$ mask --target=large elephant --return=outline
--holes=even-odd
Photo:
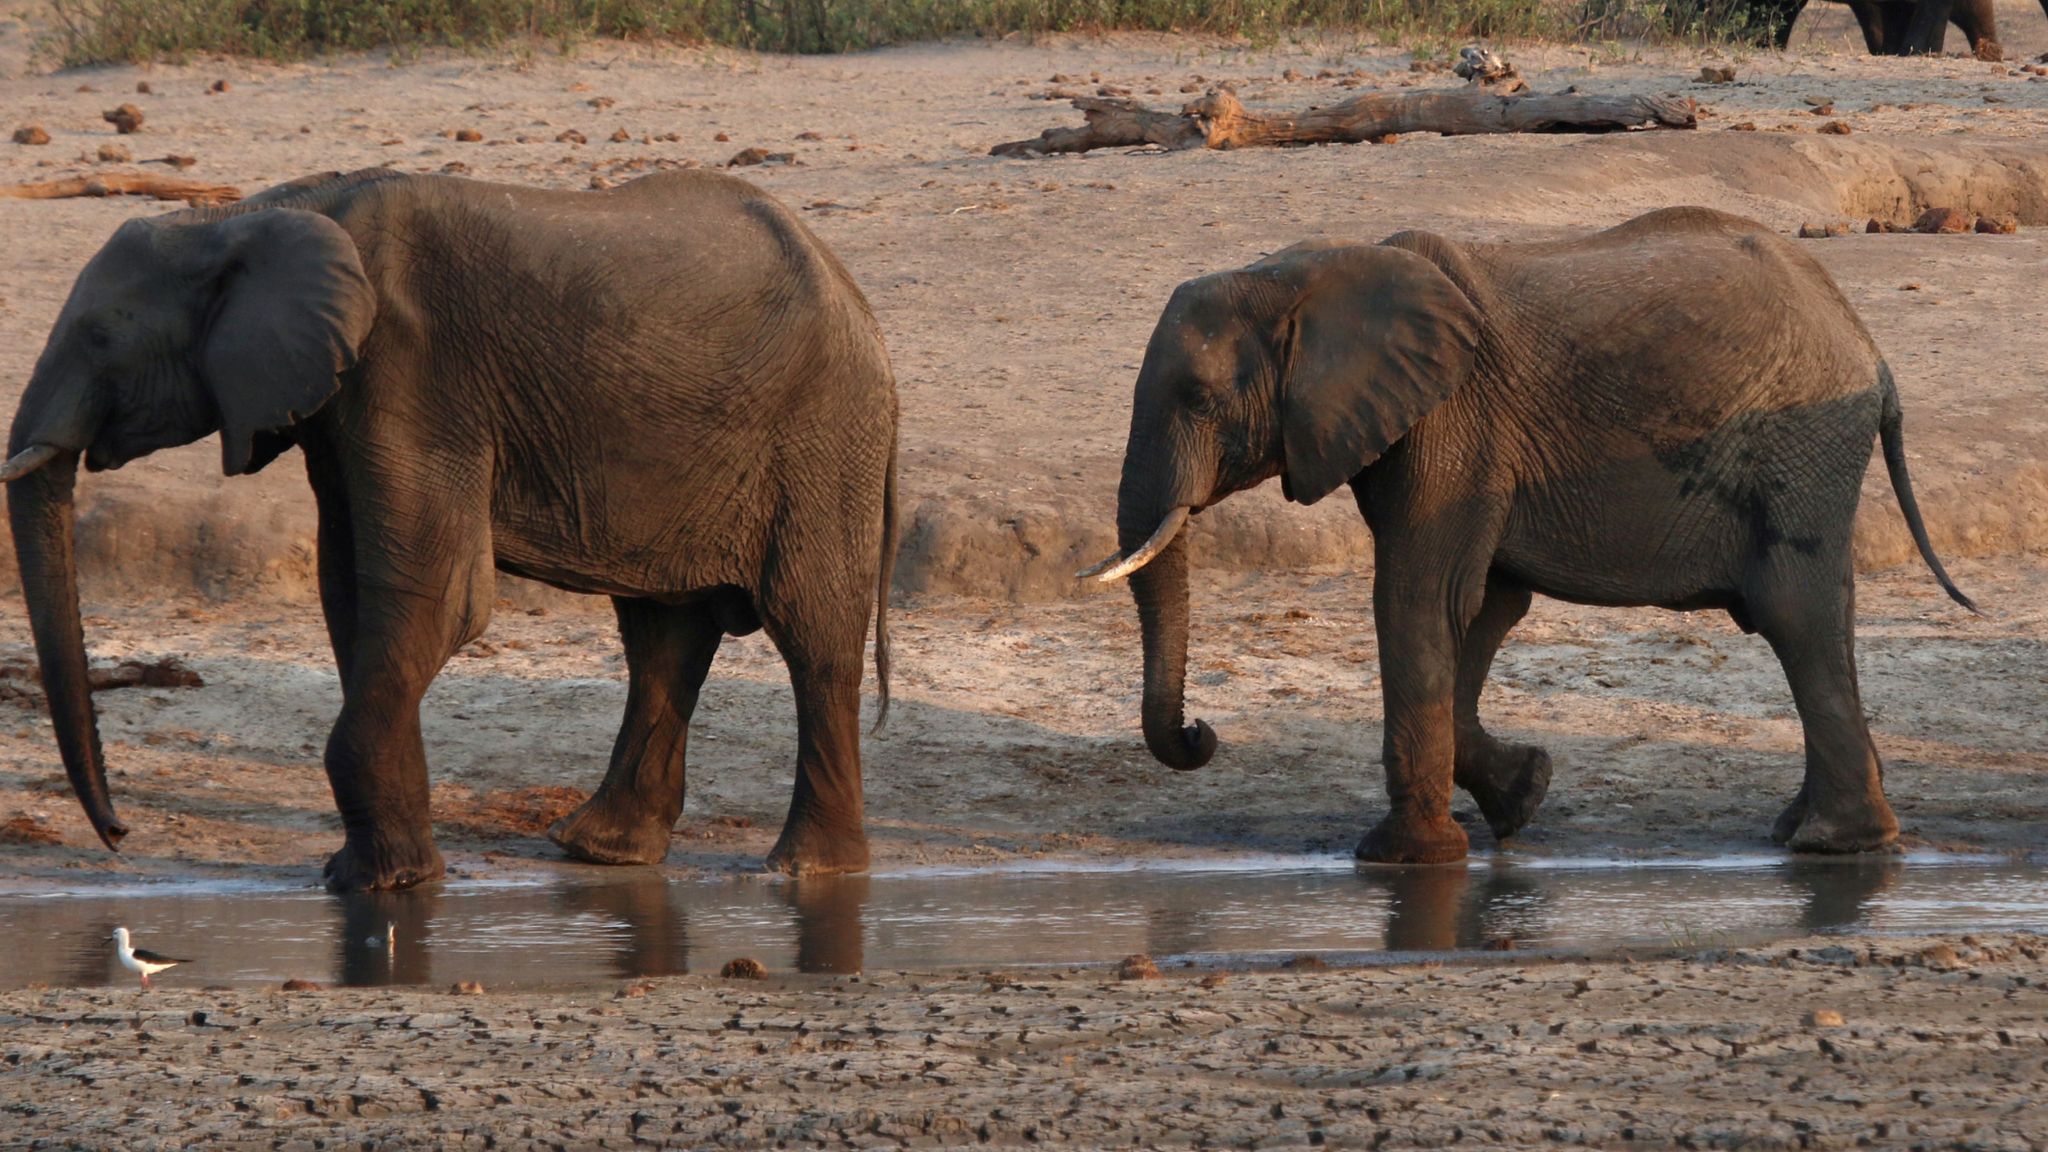
[[[1468,839],[1449,811],[1453,784],[1469,791],[1499,838],[1529,821],[1547,789],[1552,763],[1541,749],[1498,741],[1480,725],[1478,699],[1496,650],[1538,593],[1580,603],[1722,610],[1772,643],[1790,681],[1807,742],[1805,783],[1775,824],[1774,838],[1798,850],[1845,852],[1882,848],[1898,833],[1858,695],[1853,653],[1852,521],[1873,439],[1880,436],[1892,484],[1923,557],[1952,597],[1967,607],[1930,548],[1909,484],[1895,384],[1869,335],[1824,270],[1794,246],[1752,222],[1710,210],[1663,209],[1588,237],[1550,243],[1467,245],[1414,231],[1371,245],[1311,243],[1178,287],[1156,325],[1138,375],[1116,514],[1121,553],[1082,576],[1131,577],[1144,641],[1143,735],[1155,757],[1180,770],[1206,764],[1217,744],[1207,724],[1184,725],[1188,564],[1183,527],[1190,515],[1277,475],[1289,500],[1309,505],[1348,482],[1375,543],[1373,604],[1385,701],[1384,764],[1391,809],[1356,850],[1371,862],[1443,862],[1465,856]]]
[[[73,548],[75,467],[101,470],[219,431],[226,474],[254,473],[295,443],[302,450],[318,510],[318,586],[345,698],[324,753],[346,840],[325,866],[332,889],[402,888],[444,872],[431,832],[418,703],[449,655],[484,631],[495,602],[495,569],[614,600],[630,676],[626,713],[602,786],[549,834],[573,856],[602,863],[659,861],[682,808],[687,724],[721,638],[765,628],[789,667],[798,715],[795,793],[770,866],[801,874],[865,868],[859,718],[866,629],[873,610],[882,716],[887,710],[886,594],[894,528],[896,391],[881,339],[865,300],[842,266],[790,212],[746,182],[704,172],[655,175],[600,193],[553,191],[375,170],[302,179],[231,206],[127,222],[83,269],[53,328],[14,419],[4,479],[27,605],[61,755],[87,816],[110,848],[127,832],[112,810],[86,673]]]

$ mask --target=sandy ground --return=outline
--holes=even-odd
[[[1876,333],[1902,380],[1916,477],[1938,540],[1991,618],[1966,617],[1910,565],[1872,573],[1861,604],[1863,686],[1909,845],[2019,852],[2039,847],[2044,814],[2044,563],[2028,553],[2048,546],[2048,420],[2031,366],[2048,357],[2038,272],[2048,215],[2048,83],[2032,72],[1965,59],[1868,60],[1838,37],[1846,12],[1822,5],[1792,54],[1526,45],[1510,51],[1537,86],[1690,94],[1710,106],[1702,131],[1601,137],[1414,138],[1389,146],[993,161],[986,148],[1077,117],[1052,91],[1112,83],[1167,104],[1185,87],[1232,81],[1250,104],[1325,101],[1378,87],[1455,84],[1394,50],[1327,41],[1252,48],[1151,37],[948,44],[811,60],[589,44],[567,59],[549,54],[37,72],[26,60],[27,24],[0,24],[0,107],[53,133],[49,147],[0,146],[0,180],[81,172],[112,134],[98,111],[131,98],[150,116],[131,151],[196,155],[190,175],[255,187],[313,170],[375,164],[580,188],[663,166],[719,163],[748,145],[794,151],[797,163],[738,169],[804,211],[873,297],[902,379],[906,562],[896,608],[899,712],[867,747],[869,810],[882,863],[1027,855],[1345,850],[1379,811],[1379,707],[1362,528],[1342,500],[1295,511],[1267,489],[1220,506],[1200,538],[1190,705],[1226,742],[1211,768],[1182,777],[1153,764],[1137,738],[1135,616],[1122,593],[1082,597],[1067,573],[1106,546],[1132,373],[1158,306],[1176,281],[1318,234],[1376,237],[1412,225],[1481,240],[1558,235],[1675,202],[1714,203],[1793,231],[1802,221],[1906,216],[1935,199],[2021,216],[2018,236],[1857,235],[1811,242]],[[211,440],[87,480],[88,638],[98,659],[179,657],[204,675],[204,689],[137,689],[100,696],[116,801],[136,832],[119,858],[101,852],[71,800],[33,699],[0,705],[0,836],[0,876],[211,871],[309,877],[339,836],[317,757],[339,695],[306,577],[310,499],[291,458],[251,481],[224,484]],[[1799,725],[1768,649],[1717,617],[1540,605],[1504,649],[1485,708],[1498,732],[1547,744],[1559,761],[1551,800],[1514,852],[1568,854],[1766,851],[1765,829],[1800,777]],[[426,703],[437,822],[455,866],[476,874],[554,857],[538,830],[600,778],[624,697],[624,668],[602,603],[509,589],[490,635],[454,659]],[[793,757],[792,711],[779,664],[760,636],[727,644],[696,722],[688,808],[671,867],[752,868],[779,825]],[[0,407],[18,391],[76,269],[120,219],[167,210],[139,200],[0,202]],[[1873,567],[1904,556],[1888,491],[1871,485],[1864,556]],[[29,653],[20,609],[0,603],[0,662]],[[2048,46],[2048,21],[2008,10],[2008,46]],[[1735,85],[1692,83],[1705,59],[1733,59]],[[1829,118],[1853,125],[1847,138],[1814,133]]]
[[[835,980],[681,978],[570,993],[35,991],[0,994],[0,1143],[26,1148],[619,1147],[1375,1147],[1916,1148],[2037,1150],[2048,1145],[2048,945],[2029,938],[1816,942],[1670,958],[1117,980],[1098,968],[969,974],[874,973]]]

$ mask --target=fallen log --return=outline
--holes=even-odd
[[[161,200],[175,200],[194,205],[216,205],[232,203],[243,198],[240,189],[233,186],[212,184],[165,175],[115,172],[17,185],[0,185],[0,198],[51,199],[121,195],[145,195]]]
[[[1128,98],[1078,97],[1072,103],[1085,114],[1083,127],[1048,129],[1036,139],[999,144],[990,150],[993,156],[1036,156],[1109,147],[1154,145],[1171,150],[1199,148],[1225,149],[1375,141],[1403,133],[1428,132],[1449,135],[1618,131],[1643,126],[1690,129],[1697,127],[1697,106],[1691,99],[1650,96],[1596,96],[1570,92],[1539,94],[1476,82],[1457,90],[1367,94],[1330,106],[1298,112],[1257,112],[1247,109],[1228,90],[1213,90],[1174,113],[1151,109]]]

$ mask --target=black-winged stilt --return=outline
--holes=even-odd
[[[126,927],[115,927],[111,937],[115,944],[118,958],[123,967],[139,974],[142,988],[147,989],[151,987],[150,979],[153,974],[189,961],[170,957],[150,951],[131,947],[129,932]]]

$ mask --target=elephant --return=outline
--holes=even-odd
[[[2000,59],[1994,0],[1845,0],[1856,19],[1870,55],[1900,55],[1939,54],[1944,50],[1946,28],[1951,22],[1967,36],[1972,52],[1986,59]],[[1808,0],[1767,0],[1749,7],[1749,18],[1760,30],[1767,26],[1774,45],[1781,51],[1787,49],[1794,24]],[[2043,0],[2043,10],[2048,13],[2048,0]]]
[[[785,661],[794,690],[798,746],[793,799],[768,865],[794,874],[860,871],[866,866],[859,727],[867,625],[872,610],[881,725],[888,707],[887,599],[895,533],[897,392],[876,320],[846,269],[787,208],[743,180],[701,172],[658,173],[602,192],[546,190],[377,170],[309,177],[225,206],[125,222],[81,271],[34,368],[11,428],[4,482],[24,593],[61,757],[88,818],[109,849],[127,833],[112,809],[87,675],[73,544],[76,465],[101,470],[219,431],[224,474],[252,473],[299,446],[317,507],[317,586],[344,698],[323,755],[345,836],[324,870],[334,891],[403,888],[444,874],[433,838],[418,704],[447,658],[487,628],[499,571],[612,600],[629,670],[625,716],[601,786],[548,834],[574,858],[610,864],[660,861],[682,808],[688,723],[721,639],[765,630]]]
[[[1189,516],[1278,475],[1286,500],[1307,505],[1348,484],[1374,543],[1373,610],[1385,704],[1383,757],[1390,808],[1355,850],[1366,862],[1437,863],[1464,858],[1469,840],[1449,809],[1454,785],[1470,793],[1497,838],[1511,837],[1533,817],[1552,775],[1546,751],[1497,739],[1480,724],[1478,701],[1496,651],[1537,593],[1579,604],[1725,610],[1744,631],[1761,633],[1782,661],[1805,732],[1805,782],[1773,826],[1773,838],[1797,851],[1860,852],[1892,845],[1898,833],[1858,694],[1853,645],[1852,523],[1874,436],[1881,440],[1891,483],[1921,556],[1952,599],[1975,612],[1936,557],[1912,494],[1903,447],[1901,407],[1892,373],[1843,295],[1813,259],[1755,222],[1703,208],[1670,208],[1591,235],[1541,243],[1465,244],[1413,230],[1372,245],[1311,240],[1249,265],[1181,283],[1164,307],[1139,366],[1117,500],[1118,553],[1078,576],[1131,581],[1143,643],[1142,735],[1157,760],[1182,771],[1208,763],[1218,742],[1206,722],[1185,725]]]

